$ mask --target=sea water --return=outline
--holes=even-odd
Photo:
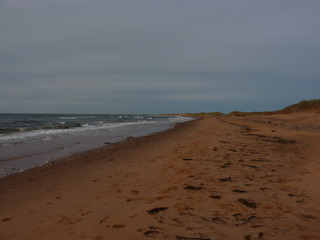
[[[107,144],[118,142],[123,140],[130,136],[135,137],[147,135],[168,129],[176,123],[188,121],[192,119],[187,117],[167,115],[144,115],[122,114],[101,114],[97,115],[93,114],[0,114],[0,177],[19,172],[67,157],[71,155],[103,147]]]

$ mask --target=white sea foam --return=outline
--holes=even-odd
[[[113,131],[121,128],[133,126],[144,125],[155,125],[159,122],[155,121],[148,121],[128,122],[106,123],[105,124],[102,120],[95,125],[88,124],[84,124],[82,127],[66,129],[43,129],[31,131],[24,131],[8,134],[0,134],[0,144],[17,144],[22,143],[28,141],[33,141],[46,140],[58,137],[61,137],[65,135],[76,135],[79,133],[87,131],[103,131],[101,130],[109,131]]]
[[[77,117],[60,117],[60,119],[65,120],[74,120],[79,118]]]
[[[153,116],[147,115],[143,116],[121,115],[112,115],[107,118],[96,116],[77,116],[78,119],[67,119],[63,120],[64,124],[70,124],[75,127],[66,128],[47,128],[48,123],[52,122],[53,127],[55,127],[57,123],[61,124],[61,116],[54,122],[51,116],[45,118],[49,120],[43,129],[34,129],[22,126],[20,131],[6,133],[0,134],[0,168],[0,176],[2,176],[33,167],[61,158],[77,153],[101,147],[107,142],[115,142],[123,140],[130,136],[136,137],[146,135],[172,127],[174,123],[188,121],[192,119],[178,116]],[[80,119],[90,119],[92,120],[81,121]],[[82,125],[77,126],[76,121]]]

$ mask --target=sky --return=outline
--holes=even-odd
[[[278,110],[299,101],[320,98],[320,0],[312,0],[133,0],[0,0],[0,113],[178,113],[197,112],[266,111]]]

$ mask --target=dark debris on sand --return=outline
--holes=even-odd
[[[168,207],[157,207],[159,208],[154,208],[146,211],[150,214],[153,215],[154,215],[162,211],[164,211],[168,209]]]
[[[214,240],[216,239],[206,238],[190,238],[188,237],[176,236],[176,239],[179,240]]]
[[[197,191],[198,190],[202,190],[203,188],[199,186],[200,187],[194,186],[189,185],[187,186],[183,189],[188,190],[193,190]]]
[[[257,206],[257,204],[250,200],[245,199],[241,198],[239,198],[238,201],[244,205],[250,208],[251,208],[255,209]]]

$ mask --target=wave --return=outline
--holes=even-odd
[[[40,130],[44,130],[61,129],[67,129],[83,127],[81,123],[62,123],[50,126],[34,127],[30,127],[12,128],[0,128],[0,134],[6,134],[22,132],[28,132]]]
[[[65,120],[75,120],[79,118],[77,117],[60,117],[60,119]]]
[[[175,122],[186,121],[186,117],[174,116],[165,116],[157,115],[153,116],[149,115],[144,116],[138,115],[128,116],[130,115],[110,115],[106,117],[104,116],[82,116],[59,116],[59,118],[54,118],[54,116],[50,118],[46,117],[42,123],[36,126],[32,126],[16,127],[14,126],[7,128],[3,125],[0,129],[0,146],[19,144],[27,142],[41,141],[62,136],[77,136],[79,133],[87,131],[112,131],[123,128],[124,130],[128,128],[139,128],[145,125],[156,125],[162,122],[173,123]],[[90,118],[95,120],[81,120],[82,117],[87,119]]]
[[[65,135],[75,135],[78,133],[86,131],[98,131],[100,130],[113,131],[120,128],[130,127],[134,125],[141,125],[156,124],[156,121],[151,121],[145,122],[139,121],[141,122],[134,122],[100,123],[95,125],[87,124],[82,124],[84,125],[78,124],[69,125],[67,124],[63,125],[59,125],[51,127],[32,128],[18,129],[0,129],[0,145],[4,145],[19,144],[28,141],[30,142],[35,141],[50,139],[56,137]]]
[[[0,128],[0,134],[5,134],[19,132],[22,130],[18,128]]]

